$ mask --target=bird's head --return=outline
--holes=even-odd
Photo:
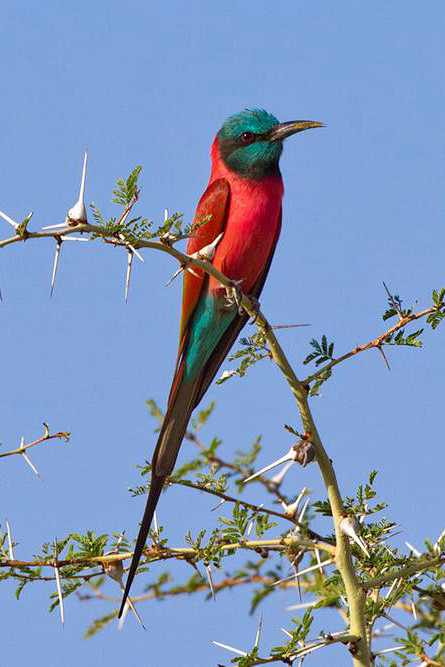
[[[261,109],[246,109],[240,113],[230,116],[223,125],[217,135],[219,153],[223,161],[229,169],[249,178],[259,179],[272,174],[278,170],[278,165],[283,146],[283,140],[293,134],[307,129],[324,126],[325,124],[313,121],[300,120],[281,123],[272,115]]]

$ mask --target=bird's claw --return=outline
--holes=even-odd
[[[236,305],[239,315],[244,315],[244,309],[242,305],[242,297],[243,295],[240,287],[242,280],[238,281],[234,281],[230,287],[225,287],[226,295],[226,301],[227,305],[231,308]]]

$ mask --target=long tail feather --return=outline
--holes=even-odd
[[[121,605],[118,617],[120,618],[123,612],[128,595],[139,564],[156,507],[164,484],[165,478],[156,476],[152,473],[151,484],[146,506],[142,520],[130,568],[128,575]]]
[[[175,389],[172,393],[168,407],[158,439],[152,461],[151,485],[132,560],[119,613],[120,618],[141,558],[155,510],[165,481],[165,477],[170,474],[173,469],[188,423],[195,405],[197,392],[200,384],[199,376],[192,384],[181,383],[181,377],[175,377],[174,382]],[[183,370],[181,366],[176,373],[181,376]]]

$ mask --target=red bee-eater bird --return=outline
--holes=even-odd
[[[198,228],[196,235],[189,240],[186,252],[190,255],[209,245],[221,234],[212,264],[230,279],[240,282],[243,292],[254,297],[259,297],[269,269],[281,228],[283,185],[279,167],[283,140],[298,132],[324,125],[317,122],[304,120],[281,123],[272,115],[263,110],[247,110],[229,117],[218,133],[211,147],[212,168],[209,184],[197,206],[195,221],[211,215],[210,220]],[[172,471],[192,412],[199,403],[248,318],[246,314],[240,315],[236,304],[228,302],[225,290],[218,281],[204,272],[194,268],[195,275],[186,270],[184,279],[179,351],[167,409],[152,460],[151,483],[148,498],[127,580],[119,617],[122,612],[143,551],[156,506],[166,478]]]

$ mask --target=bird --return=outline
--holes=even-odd
[[[280,123],[275,116],[262,109],[246,109],[227,118],[211,145],[211,174],[207,188],[198,203],[194,219],[198,222],[196,231],[188,241],[187,254],[192,255],[215,243],[213,266],[238,285],[246,295],[258,300],[267,276],[281,230],[283,185],[279,164],[285,138],[307,129],[323,127],[324,123],[307,120],[299,120]],[[178,355],[166,411],[152,459],[150,489],[124,591],[119,617],[122,613],[143,551],[156,507],[167,476],[171,474],[192,412],[199,403],[248,318],[217,280],[193,266],[193,272],[184,271],[183,293]]]

